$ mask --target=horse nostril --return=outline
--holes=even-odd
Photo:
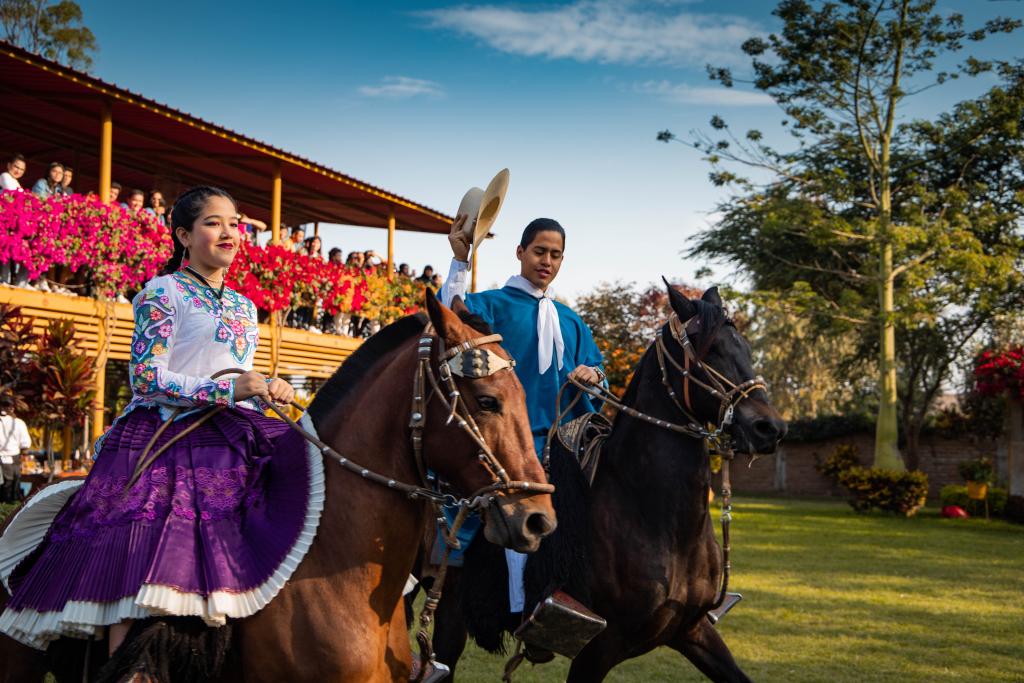
[[[781,439],[782,433],[778,426],[772,420],[766,419],[758,419],[753,424],[753,430],[760,436],[772,439]]]
[[[547,536],[554,528],[554,526],[546,514],[539,512],[528,515],[526,522],[526,527],[527,531],[536,536]]]

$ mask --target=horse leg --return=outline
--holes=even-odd
[[[706,618],[702,618],[695,627],[687,631],[680,629],[668,644],[684,656],[712,681],[724,683],[751,683],[749,677],[739,668],[728,647],[714,627]]]
[[[612,634],[608,628],[587,644],[573,660],[565,683],[598,683],[604,680],[610,670],[627,658],[621,651],[619,645],[627,640],[620,633]]]
[[[437,609],[432,640],[436,660],[450,667],[451,674],[445,681],[449,683],[455,681],[456,666],[465,648],[467,637],[467,628],[460,609],[458,594],[458,587],[460,572],[457,568],[448,568],[441,599]]]

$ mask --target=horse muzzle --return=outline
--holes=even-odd
[[[770,455],[776,453],[779,444],[787,432],[787,423],[769,406],[758,406],[752,409],[741,404],[737,409],[734,423],[731,432],[734,447],[736,452],[761,455]]]
[[[533,494],[514,493],[497,495],[485,513],[484,535],[487,540],[497,545],[525,553],[535,552],[539,547],[541,540],[555,530],[557,523],[550,495],[546,494]]]

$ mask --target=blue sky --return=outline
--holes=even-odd
[[[707,127],[709,116],[719,112],[740,131],[754,125],[771,133],[781,117],[776,107],[756,94],[727,91],[707,80],[703,66],[709,62],[741,69],[746,63],[738,46],[747,36],[775,29],[770,1],[580,0],[559,3],[329,2],[220,2],[132,3],[79,0],[100,47],[93,71],[100,77],[453,214],[467,187],[485,184],[502,166],[511,168],[510,193],[494,230],[499,235],[480,250],[480,286],[499,284],[518,269],[513,252],[523,225],[539,215],[558,219],[568,231],[566,262],[554,288],[570,299],[602,280],[656,281],[661,275],[692,282],[700,264],[681,258],[689,237],[708,224],[723,192],[707,181],[707,166],[692,149],[655,142],[655,132],[668,127],[678,134]],[[450,257],[445,237],[398,233],[396,257],[418,269],[428,262],[444,270]],[[385,231],[323,226],[326,246],[386,251]],[[1024,3],[945,0],[940,7],[964,13],[971,24],[999,14],[1024,18]],[[980,93],[992,82],[959,83],[916,100],[914,113],[932,116],[951,102]],[[995,39],[974,54],[1024,57],[1019,35]],[[730,272],[718,267],[702,284],[731,280]]]

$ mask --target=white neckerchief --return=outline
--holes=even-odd
[[[539,304],[537,324],[538,346],[538,369],[540,374],[544,374],[552,365],[552,349],[557,360],[557,367],[560,371],[563,366],[564,344],[560,327],[558,311],[553,300],[553,290],[549,287],[546,292],[539,289],[521,275],[515,275],[508,280],[505,285],[525,292],[539,300]]]

